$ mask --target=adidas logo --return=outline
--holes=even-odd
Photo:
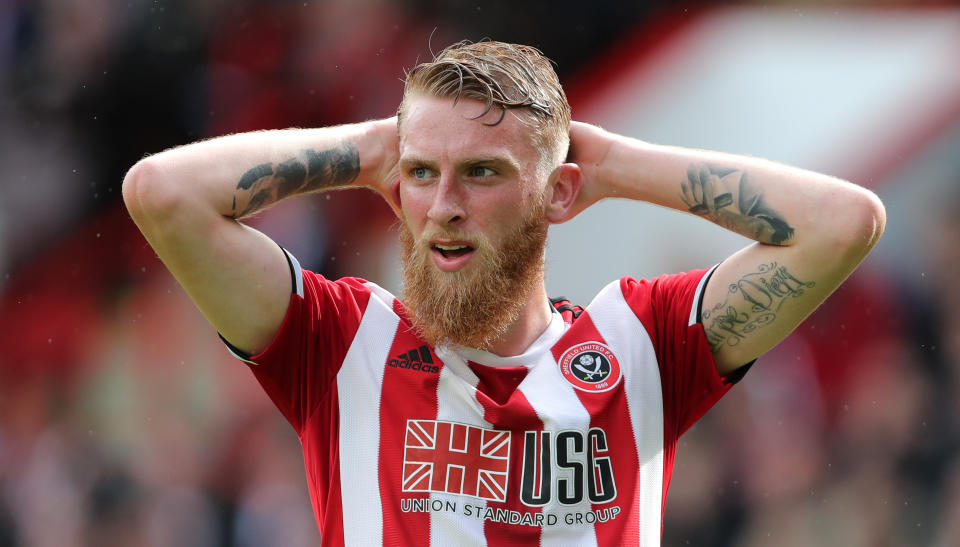
[[[424,345],[400,354],[388,360],[387,364],[391,367],[420,371],[428,373],[435,373],[439,372],[439,367],[433,364],[434,362],[428,346]]]

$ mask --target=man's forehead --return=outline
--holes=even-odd
[[[452,98],[422,96],[410,99],[405,118],[399,130],[401,156],[422,156],[456,152],[479,156],[503,156],[507,158],[517,158],[523,154],[536,152],[529,134],[530,129],[519,120],[515,112],[502,110],[496,107],[487,110],[485,103],[471,99],[460,99],[455,105]]]

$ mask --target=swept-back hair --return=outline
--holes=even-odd
[[[445,48],[430,62],[421,63],[407,73],[404,94],[398,112],[399,122],[402,126],[410,99],[417,95],[453,98],[454,104],[462,98],[477,100],[486,104],[486,109],[476,118],[481,118],[495,108],[501,113],[496,121],[486,123],[493,126],[501,122],[508,110],[516,110],[519,118],[531,131],[534,145],[541,150],[543,158],[553,164],[562,163],[569,145],[570,107],[551,63],[538,49],[530,46],[491,41],[472,43],[463,41]]]

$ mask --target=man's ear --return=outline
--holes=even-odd
[[[574,208],[581,188],[582,180],[582,175],[579,165],[572,163],[563,163],[554,170],[548,181],[548,191],[546,197],[546,219],[552,223],[559,223],[567,221],[576,212]]]
[[[391,192],[387,200],[396,215],[400,218],[402,218],[402,202],[400,192],[400,178],[396,176],[391,186]]]

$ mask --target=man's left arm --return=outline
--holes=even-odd
[[[751,157],[657,145],[617,135],[576,121],[571,128],[571,161],[580,165],[583,181],[573,214],[608,196],[641,200],[695,214],[756,241],[723,261],[713,274],[705,290],[702,308],[702,323],[721,376],[753,360],[776,345],[798,326],[863,260],[885,229],[885,210],[879,199],[867,189],[829,176]]]

